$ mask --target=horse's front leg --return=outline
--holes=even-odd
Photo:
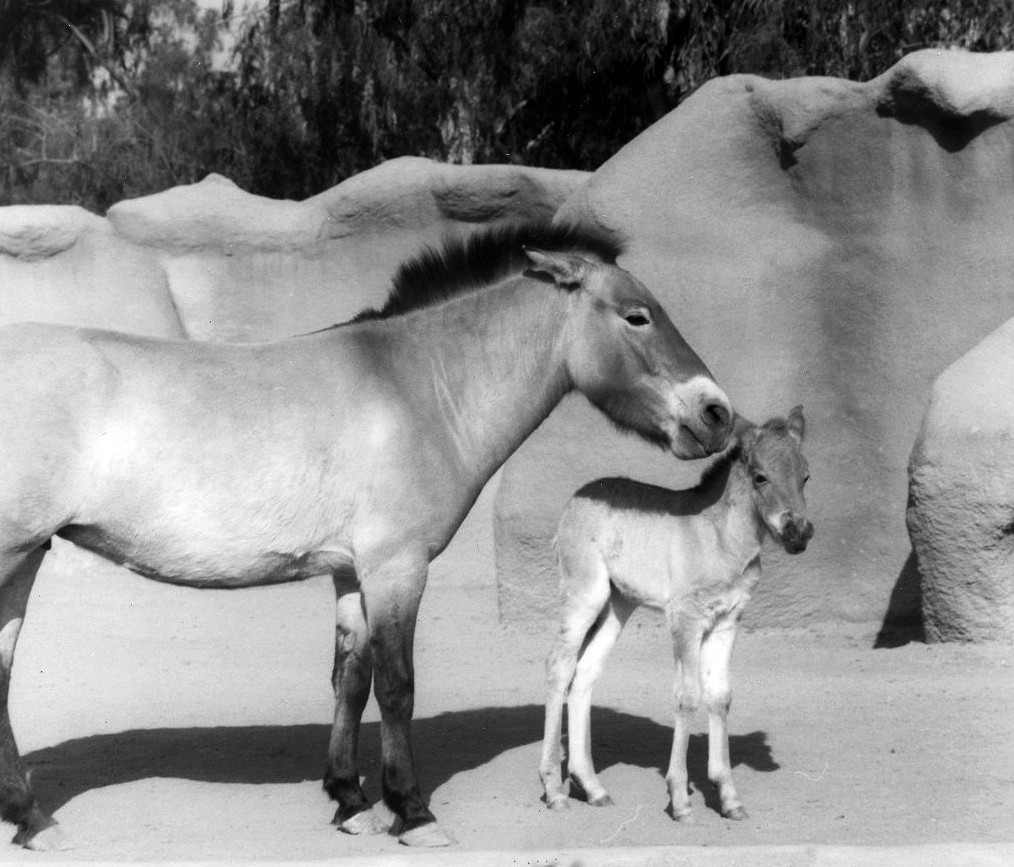
[[[424,555],[393,557],[361,570],[363,590],[374,673],[374,689],[381,713],[382,783],[384,801],[396,816],[400,843],[415,846],[443,846],[456,842],[440,829],[422,797],[415,773],[411,740],[411,722],[414,705],[413,641],[418,608],[427,577],[428,561]]]
[[[389,826],[372,809],[361,787],[358,770],[358,739],[362,714],[369,697],[372,679],[372,667],[368,632],[361,594],[354,574],[336,573],[334,579],[337,601],[334,667],[332,677],[335,696],[335,712],[324,779],[324,788],[338,804],[332,823],[342,831],[352,834],[371,834],[385,832]]]
[[[18,829],[12,842],[34,850],[59,850],[69,848],[69,842],[55,821],[40,809],[23,767],[11,726],[8,703],[15,649],[23,623],[32,586],[46,551],[46,547],[40,547],[28,554],[0,552],[0,818],[16,825]]]

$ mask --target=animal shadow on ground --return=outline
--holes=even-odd
[[[77,796],[93,789],[151,778],[179,778],[203,782],[242,784],[289,784],[322,778],[330,725],[304,724],[284,726],[243,726],[139,729],[74,739],[30,753],[25,757],[40,804],[54,812]],[[540,704],[509,707],[490,707],[451,712],[413,721],[417,767],[425,789],[430,793],[459,773],[479,768],[512,749],[541,741],[544,710]],[[605,708],[593,709],[592,724],[596,765],[600,770],[619,763],[657,769],[668,759],[672,730],[649,719]],[[763,731],[730,736],[732,765],[743,764],[760,771],[778,770]],[[360,739],[360,769],[371,797],[379,797],[379,723],[363,724]],[[694,734],[689,746],[688,769],[692,785],[704,794],[709,807],[718,810],[718,802],[707,779],[707,737]],[[537,755],[532,753],[533,798],[538,790]]]

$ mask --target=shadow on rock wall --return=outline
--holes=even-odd
[[[921,50],[866,84],[817,77],[772,81],[745,75],[713,80],[609,160],[562,208],[557,218],[605,225],[631,242],[621,262],[652,288],[743,415],[758,420],[799,402],[806,410],[811,477],[807,500],[817,532],[805,556],[765,553],[765,574],[745,618],[753,626],[802,626],[818,623],[876,625],[916,621],[920,613],[905,523],[908,457],[936,375],[1014,313],[1014,244],[1014,55]],[[674,488],[694,484],[702,471],[616,434],[585,404],[570,403],[553,415],[507,464],[496,502],[497,569],[502,618],[516,624],[554,610],[557,581],[549,544],[563,504],[576,487],[599,476],[621,474]]]

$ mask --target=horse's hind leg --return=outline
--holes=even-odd
[[[568,785],[562,772],[563,756],[562,733],[563,708],[574,677],[579,655],[593,627],[608,603],[610,584],[605,564],[593,557],[579,558],[575,563],[571,557],[564,556],[560,559],[562,608],[558,634],[546,662],[545,690],[546,700],[543,743],[540,765],[540,778],[544,787],[545,801],[550,810],[568,807]],[[573,753],[573,732],[571,742]]]
[[[614,589],[606,609],[581,653],[568,699],[569,740],[570,744],[569,773],[585,792],[588,803],[594,806],[606,806],[614,802],[595,774],[591,748],[590,717],[593,686],[603,671],[606,659],[635,606]]]
[[[357,753],[361,717],[370,693],[372,678],[372,664],[367,627],[361,593],[354,589],[354,576],[337,573],[334,577],[337,596],[337,612],[334,667],[332,678],[336,700],[334,720],[324,778],[324,788],[338,804],[332,823],[349,834],[371,834],[386,831],[388,827],[373,810],[361,787],[358,771]]]
[[[422,796],[414,767],[411,738],[411,722],[414,709],[414,680],[413,647],[417,613],[426,580],[428,561],[424,550],[415,550],[384,558],[361,570],[374,673],[374,691],[381,713],[382,786],[385,803],[397,817],[399,843],[412,846],[443,846],[455,841],[440,829]]]
[[[41,850],[63,849],[67,847],[66,839],[53,819],[40,810],[23,767],[10,722],[8,699],[16,644],[23,623],[31,588],[46,551],[40,547],[29,553],[0,553],[0,818],[16,825],[18,829],[13,841],[27,848]]]

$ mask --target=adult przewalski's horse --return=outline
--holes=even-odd
[[[445,548],[487,480],[571,389],[581,391],[613,421],[688,460],[723,449],[731,431],[732,411],[727,398],[647,288],[614,263],[622,248],[611,238],[577,228],[524,223],[452,241],[401,266],[385,306],[332,329],[270,343],[229,345],[166,341],[88,329],[31,324],[11,326],[0,333],[0,813],[19,828],[14,841],[35,849],[61,845],[57,823],[40,809],[21,765],[8,717],[7,696],[14,651],[33,581],[54,534],[157,580],[192,587],[240,588],[332,574],[338,598],[334,682],[337,705],[323,783],[338,806],[333,822],[352,834],[385,830],[360,787],[356,757],[360,719],[372,684],[381,711],[382,790],[404,844],[447,844],[417,785],[409,738],[414,696],[412,648],[417,612],[430,561]]]

